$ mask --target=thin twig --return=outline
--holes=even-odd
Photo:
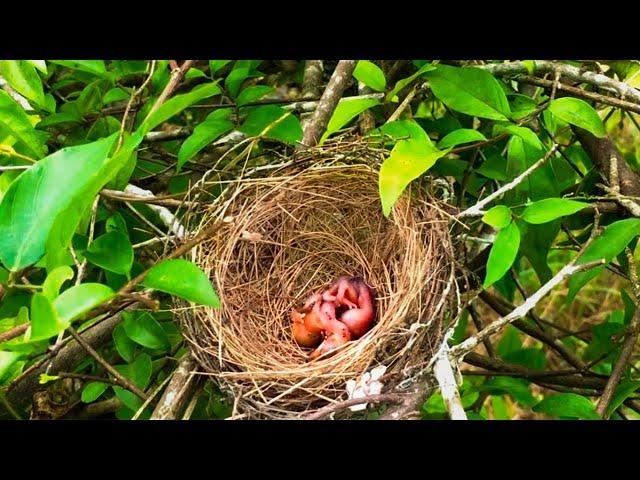
[[[401,403],[405,400],[406,394],[398,393],[381,393],[358,398],[353,398],[322,407],[312,414],[307,415],[301,418],[308,420],[318,420],[326,417],[333,413],[356,405],[360,405],[366,403]]]
[[[480,216],[484,214],[483,208],[504,193],[513,189],[523,181],[535,170],[544,164],[549,157],[556,151],[558,146],[554,141],[554,143],[550,150],[540,159],[533,164],[526,170],[512,181],[504,185],[485,198],[479,201],[474,205],[466,210],[458,214],[457,218],[462,218],[476,216]]]
[[[640,309],[637,308],[629,326],[628,332],[619,357],[616,362],[598,403],[596,409],[601,418],[607,417],[607,410],[622,376],[622,374],[633,352],[640,330]],[[628,259],[630,275],[634,290],[634,292],[640,290],[640,283],[637,272],[635,260],[630,249],[626,247],[625,251]]]
[[[140,87],[134,91],[129,100],[127,104],[122,118],[117,147],[116,151],[119,151],[122,145],[126,123],[128,119],[130,111],[135,99],[138,98],[143,91],[152,79],[155,69],[156,63],[156,59],[151,61],[150,71],[147,77]]]
[[[451,356],[459,359],[475,348],[483,339],[492,335],[510,323],[525,316],[543,297],[566,278],[574,274],[605,263],[603,259],[578,265],[574,262],[580,257],[578,256],[573,261],[566,265],[551,279],[532,295],[522,304],[515,309],[509,314],[495,321],[472,337],[451,348]]]
[[[172,69],[171,78],[158,98],[149,111],[146,118],[147,118],[161,106],[173,93],[175,89],[176,89],[186,73],[196,60],[186,60],[181,67]]]
[[[95,350],[79,335],[73,327],[69,326],[67,329],[71,335],[83,348],[93,358],[114,377],[116,382],[120,385],[133,393],[143,400],[148,398],[147,394],[134,384],[128,379],[122,375],[111,365]]]

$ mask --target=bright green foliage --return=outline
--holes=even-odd
[[[520,243],[520,230],[515,222],[511,222],[509,225],[498,232],[493,243],[487,264],[487,271],[483,286],[484,288],[488,288],[505,274],[513,264],[517,255]]]
[[[210,281],[204,272],[191,262],[181,259],[169,260],[157,264],[148,271],[142,283],[144,286],[175,295],[190,301],[204,305],[212,306],[217,308],[220,307],[220,301],[216,294]]]

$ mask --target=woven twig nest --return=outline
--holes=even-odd
[[[424,189],[415,186],[401,197],[388,220],[382,214],[379,200],[377,167],[382,159],[376,151],[360,146],[351,148],[351,155],[328,152],[316,154],[310,167],[293,167],[264,178],[239,180],[203,214],[198,230],[220,221],[221,227],[194,250],[193,259],[209,275],[220,294],[222,309],[202,308],[178,309],[185,334],[203,370],[213,375],[221,388],[232,395],[235,418],[297,418],[327,404],[348,398],[345,383],[382,364],[388,368],[382,380],[385,390],[427,365],[439,342],[452,290],[454,268],[446,214]],[[308,362],[309,350],[299,347],[292,336],[290,313],[293,306],[337,279],[341,275],[360,275],[375,289],[377,317],[373,328],[360,339],[347,343],[329,357]],[[349,164],[349,157],[364,160],[368,163]]]

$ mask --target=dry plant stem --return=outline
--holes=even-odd
[[[534,72],[543,73],[558,73],[562,76],[581,83],[588,83],[597,87],[617,94],[622,98],[626,98],[640,104],[640,91],[623,82],[615,80],[605,75],[583,70],[577,67],[557,62],[542,60],[532,61],[534,68]],[[526,63],[520,62],[508,62],[510,63],[482,65],[476,68],[481,68],[486,70],[497,76],[510,76],[529,73]]]
[[[558,92],[566,92],[572,96],[604,104],[624,110],[640,114],[640,104],[635,103],[613,97],[600,94],[558,82],[556,87]],[[517,82],[548,88],[553,88],[554,82],[550,80],[524,75],[517,78]]]
[[[365,110],[359,117],[359,129],[361,135],[365,135],[375,128],[375,116],[371,110]],[[372,94],[373,90],[361,82],[358,82],[358,94],[363,95]]]
[[[452,358],[460,359],[464,357],[467,353],[471,351],[486,338],[500,330],[507,325],[518,319],[523,317],[549,292],[566,278],[578,272],[600,265],[604,264],[603,260],[585,263],[577,266],[572,262],[563,267],[557,274],[519,306],[509,314],[495,321],[472,337],[451,348],[450,354]]]
[[[351,79],[352,74],[356,65],[356,60],[340,60],[325,90],[311,119],[305,127],[302,143],[302,147],[312,147],[316,145],[325,131],[327,125],[343,93]]]
[[[396,405],[392,405],[377,419],[382,420],[400,420],[421,419],[420,407],[425,400],[430,394],[432,385],[425,380],[416,383],[412,386],[409,392],[403,392],[404,400],[400,403]]]
[[[173,371],[171,380],[158,403],[151,416],[150,420],[170,420],[179,418],[179,413],[189,398],[195,384],[193,371],[196,367],[196,361],[189,352],[180,361],[176,369]]]
[[[124,405],[119,398],[114,396],[112,398],[87,405],[78,415],[79,418],[93,418],[102,416],[114,412],[120,408]]]
[[[152,60],[149,73],[147,77],[140,87],[134,91],[129,100],[126,106],[121,123],[121,126],[119,134],[118,143],[116,151],[120,151],[124,137],[124,133],[131,108],[134,102],[140,95],[152,79],[155,70],[156,62],[155,60]]]
[[[630,323],[628,332],[625,339],[620,355],[616,362],[598,403],[596,409],[601,418],[606,418],[607,410],[624,371],[630,359],[637,341],[638,335],[640,331],[640,309],[637,309]],[[635,294],[640,288],[640,282],[638,278],[635,261],[632,253],[628,247],[626,253],[628,259],[630,274]]]
[[[575,134],[581,145],[585,150],[602,176],[611,185],[609,178],[610,172],[610,161],[613,156],[617,159],[617,169],[620,189],[620,193],[625,196],[636,197],[640,197],[640,178],[627,164],[625,160],[611,139],[607,137],[601,138],[596,137],[591,133],[585,130],[578,128],[574,128]]]
[[[0,343],[10,340],[19,336],[25,333],[31,323],[24,323],[4,332],[0,336]]]
[[[407,395],[402,393],[383,393],[379,394],[371,395],[360,398],[354,398],[328,405],[319,409],[315,412],[308,415],[303,416],[302,419],[309,420],[319,420],[324,418],[335,412],[343,410],[352,406],[359,405],[365,403],[402,403]]]
[[[521,320],[516,320],[511,324],[526,334],[546,344],[559,354],[565,361],[575,368],[581,371],[585,369],[585,366],[579,358],[566,348],[562,342],[550,334],[541,330],[536,329],[525,322]],[[502,316],[506,316],[517,307],[510,304],[503,299],[497,297],[486,291],[482,291],[479,295],[479,298],[497,313]]]
[[[114,200],[132,202],[149,203],[169,207],[185,207],[194,206],[196,207],[200,205],[198,202],[183,201],[169,198],[158,198],[152,195],[136,195],[122,191],[116,190],[104,189],[99,192],[101,196]]]
[[[71,335],[82,347],[90,355],[109,373],[114,376],[115,380],[119,385],[135,394],[139,397],[144,400],[148,398],[147,394],[125,377],[123,376],[112,366],[85,340],[78,334],[74,328],[70,326],[67,329]]]
[[[392,114],[388,119],[386,123],[390,123],[396,121],[404,112],[411,102],[415,96],[418,90],[418,86],[414,86],[412,90],[411,90]]]
[[[58,372],[54,375],[61,378],[70,378],[82,380],[89,382],[99,382],[114,385],[121,386],[118,381],[107,377],[103,377],[91,375],[67,372]]]
[[[15,405],[20,405],[30,400],[35,391],[46,389],[46,385],[40,385],[38,381],[40,374],[45,372],[45,363],[49,358],[53,358],[52,364],[49,370],[54,373],[58,371],[68,371],[73,369],[86,355],[84,348],[75,341],[71,340],[66,344],[55,354],[51,353],[35,368],[25,372],[9,386],[7,397],[10,402]],[[87,344],[97,348],[112,339],[111,332],[122,319],[122,313],[120,312],[93,326],[80,334]],[[131,308],[138,308],[134,304]]]
[[[630,214],[635,217],[640,217],[640,205],[634,201],[624,197],[617,191],[605,185],[600,185],[611,197],[615,202],[626,210]]]
[[[472,320],[478,332],[482,330],[482,322],[475,307],[471,303],[467,309]],[[487,353],[490,357],[495,357],[495,350],[489,338],[483,340],[483,344]]]
[[[497,190],[468,209],[460,213],[457,217],[458,219],[468,217],[481,216],[485,213],[483,208],[504,193],[513,189],[528,177],[531,173],[544,164],[549,157],[556,151],[558,146],[555,142],[550,150],[545,155],[512,181],[504,185]]]
[[[196,60],[186,60],[180,68],[176,68],[172,70],[170,79],[165,88],[148,113],[146,119],[161,106],[173,93],[175,89],[176,89],[186,73]]]
[[[179,238],[183,238],[187,232],[175,215],[165,207],[149,203],[148,206],[152,210],[158,215],[163,223],[168,226],[171,231]],[[125,189],[125,193],[141,197],[154,198],[153,193],[130,184]]]
[[[314,99],[319,97],[321,89],[323,73],[323,67],[322,60],[306,60],[305,63],[303,80],[302,85],[302,93],[301,95],[303,99]]]
[[[449,356],[448,339],[451,335],[446,335],[436,356],[435,362],[433,366],[433,372],[439,386],[441,394],[448,412],[451,420],[468,420],[464,410],[458,390],[454,371]],[[449,331],[453,334],[453,329]]]
[[[562,374],[558,372],[551,372],[544,370],[536,370],[505,362],[496,358],[492,359],[470,351],[465,357],[463,361],[468,364],[477,367],[485,369],[490,374],[503,373],[507,375],[527,378],[536,384],[557,385],[569,387],[586,388],[601,390],[605,385],[606,380],[595,376],[582,376],[581,372]],[[479,374],[483,372],[475,372]]]

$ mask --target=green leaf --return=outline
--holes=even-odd
[[[126,100],[130,99],[130,93],[119,87],[115,87],[107,91],[102,98],[102,102],[106,105],[114,102]]]
[[[130,339],[143,346],[148,348],[166,351],[170,350],[170,344],[167,335],[162,327],[149,312],[143,312],[139,314],[135,314],[123,313],[124,323],[124,328],[127,335]]]
[[[601,235],[596,238],[587,248],[578,262],[580,264],[591,262],[600,259],[604,259],[607,264],[615,257],[620,254],[633,238],[640,234],[640,219],[630,218],[615,222],[607,226]],[[585,272],[580,272],[572,276],[569,282],[569,290],[566,301],[571,303],[579,290],[588,282],[599,274],[604,268],[604,266],[600,266]]]
[[[61,112],[52,114],[42,119],[37,125],[39,129],[43,129],[47,127],[59,125],[67,123],[79,123],[82,121],[82,117],[79,113],[75,112]]]
[[[134,358],[136,349],[136,344],[130,339],[126,333],[122,324],[119,324],[114,330],[112,336],[113,336],[114,344],[119,355],[127,362],[132,362]]]
[[[591,401],[585,397],[571,393],[562,393],[548,396],[532,408],[534,412],[546,413],[552,416],[558,417],[584,419],[594,420],[599,418]]]
[[[488,210],[483,216],[482,219],[483,222],[497,229],[501,229],[509,225],[512,221],[511,210],[507,207],[503,205],[497,205]]]
[[[183,143],[178,153],[177,170],[179,172],[183,165],[190,160],[200,151],[206,146],[234,127],[234,124],[228,119],[231,112],[231,109],[221,109],[213,112],[201,123],[196,126],[192,134]]]
[[[520,242],[520,232],[515,222],[511,222],[508,226],[499,231],[491,248],[486,269],[486,276],[483,284],[483,288],[487,288],[504,276],[516,259]]]
[[[150,269],[142,283],[143,286],[168,293],[198,304],[211,306],[217,308],[221,306],[220,302],[207,275],[192,262],[182,259],[165,260]]]
[[[35,293],[32,298],[30,311],[31,315],[31,324],[25,337],[29,342],[33,342],[46,339],[56,335],[66,327],[59,319],[52,303],[46,296],[40,293]]]
[[[606,131],[603,123],[595,109],[583,100],[571,97],[563,97],[550,102],[548,109],[552,114],[568,123],[587,130],[596,136],[601,138],[606,136]]]
[[[322,145],[329,136],[342,128],[349,122],[361,113],[380,103],[379,99],[361,99],[357,98],[353,99],[347,98],[342,98],[339,102],[329,121],[325,132],[322,136],[318,145]]]
[[[236,100],[236,105],[239,107],[254,102],[267,95],[271,93],[275,90],[273,87],[264,85],[256,85],[243,89],[238,96]]]
[[[446,135],[443,139],[438,142],[438,147],[442,149],[443,148],[451,147],[467,143],[487,140],[485,136],[479,131],[474,129],[463,128],[454,131]]]
[[[8,351],[0,351],[0,380],[3,378],[15,362],[16,362],[21,358],[23,354],[18,352]]]
[[[508,355],[522,348],[522,341],[521,336],[519,332],[516,328],[511,325],[508,325],[505,330],[496,348],[496,352],[500,358],[504,359]]]
[[[38,383],[42,385],[60,379],[60,377],[55,375],[49,375],[45,373],[39,375],[39,378]]]
[[[483,384],[478,387],[479,390],[487,392],[492,395],[502,395],[506,394],[510,395],[518,402],[522,405],[528,407],[535,404],[536,400],[531,393],[528,382],[525,380],[506,376],[489,379]]]
[[[44,105],[45,98],[41,79],[33,65],[23,60],[0,60],[0,74],[9,84],[12,88],[25,97],[40,106]]]
[[[404,79],[399,80],[391,91],[389,92],[385,98],[386,103],[393,100],[396,95],[404,88],[412,82],[418,77],[430,71],[435,70],[435,66],[431,64],[424,64],[420,69],[410,76]]]
[[[133,382],[135,385],[144,390],[148,385],[152,371],[152,361],[149,355],[143,353],[136,358],[134,362],[127,365],[116,365],[115,368],[124,376]],[[142,406],[143,400],[138,397],[133,393],[120,387],[114,386],[113,389],[119,399],[128,407],[135,411]]]
[[[53,305],[62,323],[67,325],[89,311],[114,297],[115,293],[112,289],[105,285],[98,283],[82,283],[66,290],[54,300]]]
[[[86,258],[92,263],[106,270],[123,275],[128,275],[132,267],[134,254],[132,246],[127,236],[121,232],[115,231],[111,231],[95,239],[89,246],[85,254]]]
[[[468,115],[502,121],[508,120],[510,109],[505,93],[497,80],[489,73],[483,70],[475,68],[461,68],[444,65],[438,65],[436,69],[426,73],[435,96],[450,108]]]
[[[68,266],[60,266],[49,273],[43,284],[43,288],[42,292],[49,300],[53,301],[58,295],[61,287],[64,282],[74,277],[74,270]]]
[[[536,102],[532,98],[525,95],[517,94],[513,94],[508,96],[510,98],[511,118],[515,120],[518,120],[532,113],[536,110],[537,106]]]
[[[607,412],[607,418],[618,408],[623,404],[625,400],[635,393],[638,388],[640,388],[640,381],[634,381],[627,379],[625,379],[618,385],[608,407]]]
[[[271,138],[276,139],[289,144],[294,144],[302,138],[303,131],[298,118],[291,113],[276,105],[266,105],[251,109],[244,123],[238,130],[249,136]]]
[[[528,128],[510,124],[508,125],[496,125],[494,129],[494,134],[499,134],[503,132],[507,132],[511,134],[519,137],[527,144],[534,149],[542,151],[544,148],[544,146],[536,134],[532,130]]]
[[[379,178],[379,191],[384,215],[388,217],[393,206],[410,182],[419,177],[432,167],[438,159],[447,154],[448,150],[438,150],[430,143],[414,139],[398,141],[388,157],[384,161],[380,169]]]
[[[388,136],[395,140],[401,140],[412,139],[431,145],[433,145],[425,130],[414,120],[400,120],[386,123],[379,128],[372,132],[372,135],[379,134],[383,134]]]
[[[212,76],[226,65],[232,61],[230,60],[209,60],[210,72]]]
[[[138,129],[137,132],[144,136],[150,131],[157,126],[168,120],[186,108],[199,101],[204,99],[221,93],[220,87],[215,83],[210,83],[195,87],[191,92],[184,94],[177,95],[167,101],[163,104],[154,112],[145,119]]]
[[[524,200],[528,197],[534,200],[551,197],[556,197],[559,195],[557,182],[552,168],[548,162],[543,165],[531,173],[526,180],[522,183],[513,191],[516,195],[510,197]],[[509,180],[522,173],[544,155],[544,150],[533,147],[519,136],[513,136],[508,143],[507,173]]]
[[[58,217],[63,217],[59,221],[68,222],[65,234],[59,233],[57,239],[69,241],[80,219],[78,214],[75,225],[70,220],[69,209],[78,209],[84,212],[91,203],[96,193],[109,178],[104,176],[109,165],[108,153],[116,138],[115,134],[110,137],[96,142],[62,149],[40,161],[17,178],[11,185],[0,203],[0,259],[7,268],[14,271],[19,270],[38,261],[45,254],[45,245]]]
[[[46,62],[43,60],[25,60],[25,61],[33,66],[38,70],[45,74],[45,76],[48,72],[47,71]]]
[[[103,60],[47,60],[51,63],[57,64],[68,68],[78,70],[96,75],[101,76],[105,75],[107,73],[105,65]]]
[[[81,394],[81,398],[82,402],[87,403],[93,402],[99,398],[105,391],[108,387],[108,384],[101,382],[90,382],[85,385]]]
[[[141,399],[135,394],[121,387],[113,386],[114,392],[117,398],[121,400],[126,407],[132,411],[131,416],[125,418],[130,419],[135,413],[143,404],[143,400]]]
[[[552,244],[560,229],[560,222],[556,220],[547,224],[541,225],[525,225],[526,231],[521,239],[520,250],[532,265],[542,285],[552,278],[552,273],[547,262],[547,257]]]
[[[11,135],[25,147],[26,153],[36,159],[42,158],[46,154],[46,149],[40,137],[32,125],[27,115],[20,105],[8,95],[5,91],[0,89],[0,129]]]
[[[150,356],[145,353],[141,353],[133,362],[126,365],[116,365],[115,368],[124,376],[141,389],[145,389],[148,385],[152,374],[152,361]]]
[[[353,75],[356,79],[372,89],[378,91],[384,91],[386,87],[386,80],[383,71],[378,66],[371,62],[366,60],[359,60],[354,70]]]
[[[546,223],[561,217],[573,214],[589,206],[589,203],[560,198],[547,198],[533,203],[528,206],[522,214],[522,219],[531,224],[539,224]]]
[[[542,370],[545,368],[546,358],[543,350],[538,348],[521,348],[503,356],[503,361],[523,366],[531,369]]]
[[[225,79],[225,86],[230,96],[235,98],[238,94],[243,83],[248,78],[252,78],[262,75],[255,68],[261,61],[242,60],[238,60],[231,71]]]

